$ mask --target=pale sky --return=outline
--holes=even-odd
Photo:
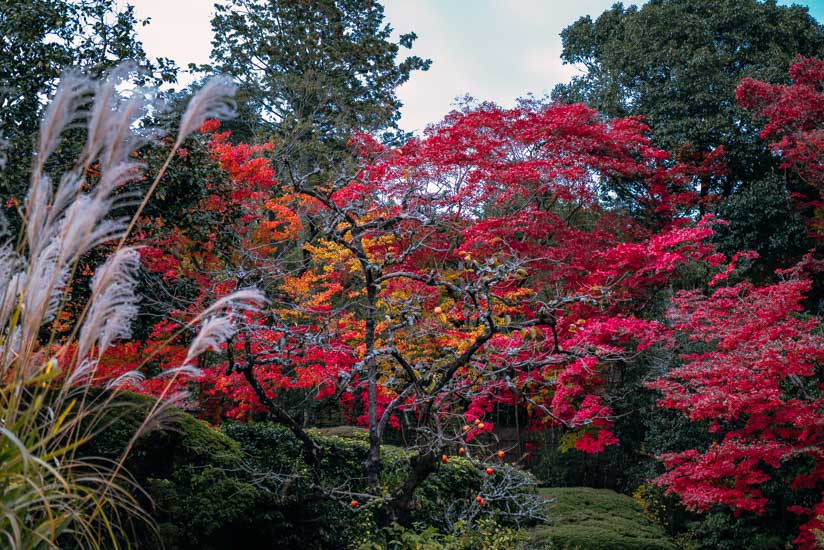
[[[468,94],[479,100],[490,100],[510,107],[516,99],[531,93],[540,96],[550,91],[555,84],[566,81],[577,71],[574,67],[563,65],[560,59],[561,45],[559,34],[562,29],[584,15],[596,17],[611,6],[615,0],[384,0],[386,20],[398,34],[413,31],[419,36],[412,51],[421,57],[433,59],[429,72],[418,72],[397,92],[404,105],[400,124],[403,129],[417,131],[438,120],[451,110],[455,98]],[[151,24],[137,31],[149,56],[171,57],[184,69],[189,63],[207,63],[211,48],[211,21],[214,0],[127,0],[134,5],[139,18],[151,17]],[[792,1],[781,0],[781,4],[797,3],[808,6],[813,16],[824,22],[824,0]],[[644,3],[640,1],[625,0],[624,5]]]

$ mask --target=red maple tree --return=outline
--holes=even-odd
[[[816,58],[805,58],[799,56],[790,68],[789,75],[792,80],[792,85],[777,85],[749,78],[743,79],[737,90],[737,97],[740,105],[756,114],[766,122],[760,134],[763,139],[772,140],[771,149],[782,156],[784,168],[791,168],[813,185],[820,187],[824,182],[824,126],[824,61]]]
[[[270,162],[264,158],[272,146],[231,145],[226,134],[211,135],[212,154],[228,176],[201,207],[214,215],[215,227],[206,243],[190,240],[191,228],[168,228],[156,247],[144,251],[145,265],[170,279],[190,278],[199,290],[192,307],[251,283],[267,288],[273,306],[263,314],[245,314],[245,327],[231,339],[223,359],[201,362],[205,375],[192,383],[202,408],[215,418],[263,414],[292,428],[303,442],[307,462],[319,466],[320,451],[282,400],[285,392],[298,391],[314,399],[338,398],[346,414],[369,429],[371,450],[365,473],[375,484],[381,467],[380,446],[385,430],[405,424],[418,450],[409,480],[394,498],[399,519],[414,506],[414,489],[439,463],[443,452],[454,446],[481,453],[494,426],[484,417],[500,403],[525,407],[535,428],[558,423],[572,431],[577,449],[594,453],[619,442],[612,432],[612,409],[601,399],[611,366],[658,341],[664,326],[642,315],[655,294],[684,263],[705,260],[716,266],[723,261],[705,241],[712,234],[710,218],[696,224],[678,214],[696,201],[689,184],[695,169],[666,162],[667,154],[649,144],[646,125],[636,119],[605,120],[590,108],[525,102],[511,110],[487,104],[451,114],[422,137],[394,150],[362,135],[352,142],[360,162],[358,169],[322,184],[311,174],[292,174],[286,181],[276,182]],[[631,207],[612,208],[612,188],[632,189]],[[228,253],[216,252],[221,239],[231,242]]]
[[[805,314],[801,304],[811,284],[801,266],[782,273],[785,278],[780,282],[762,287],[746,282],[719,289],[709,296],[693,291],[679,294],[670,313],[675,337],[700,345],[701,351],[682,355],[683,364],[649,386],[663,393],[659,406],[683,412],[692,421],[709,421],[709,430],[717,438],[706,450],[693,449],[661,456],[667,471],[656,482],[678,496],[689,509],[705,511],[718,504],[728,505],[737,511],[763,512],[768,500],[761,488],[772,479],[785,479],[791,489],[823,490],[824,486],[824,401],[822,397],[821,366],[824,362],[824,337],[820,334],[821,319]],[[814,548],[813,530],[823,527],[814,510],[793,504],[792,511],[813,516],[795,541],[805,548]],[[801,473],[787,474],[792,464]],[[817,515],[824,509],[823,499],[817,506]]]

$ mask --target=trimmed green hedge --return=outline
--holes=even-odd
[[[632,498],[610,490],[581,487],[551,488],[540,489],[541,494],[552,501],[548,512],[551,519],[549,523],[532,529],[530,534],[532,548],[558,548],[566,550],[675,550],[675,546],[660,527],[645,516],[639,504]]]
[[[202,548],[206,550],[232,547],[234,543],[250,548],[268,548],[266,540],[277,540],[273,528],[283,521],[278,499],[259,488],[246,470],[240,445],[219,431],[179,410],[171,410],[166,423],[169,429],[153,431],[139,440],[130,454],[125,466],[148,495],[144,502],[157,523],[162,546],[173,549]],[[150,405],[151,401],[135,396],[120,397],[124,412],[111,420],[111,424],[84,450],[90,456],[117,457],[142,420],[141,410]],[[134,547],[154,549],[162,547],[156,535],[138,526],[131,542]]]
[[[356,546],[373,541],[377,530],[374,507],[365,505],[354,510],[345,503],[310,499],[306,481],[308,471],[300,456],[300,444],[287,429],[271,424],[229,424],[218,430],[182,411],[171,410],[168,430],[150,432],[138,441],[127,462],[127,468],[148,494],[146,501],[158,525],[159,538],[146,530],[137,530],[131,542],[142,548],[159,548],[161,540],[165,548],[215,550],[227,548],[262,549],[293,548],[343,548]],[[447,507],[462,499],[471,502],[483,483],[485,475],[466,459],[456,457],[440,467],[419,490],[414,522],[443,530]],[[324,449],[323,482],[329,487],[366,491],[367,485],[363,475],[363,465],[368,453],[366,434],[357,429],[313,430],[313,436]],[[150,401],[134,396],[123,398],[124,410],[85,450],[89,456],[117,457],[141,420],[140,409],[149,405]],[[389,493],[405,478],[411,452],[397,447],[383,446],[382,490]]]

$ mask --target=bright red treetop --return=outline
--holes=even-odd
[[[272,277],[280,304],[269,321],[259,322],[250,334],[250,348],[256,359],[255,375],[270,394],[301,388],[326,398],[337,393],[359,422],[368,423],[369,388],[374,387],[377,418],[402,409],[420,412],[430,405],[441,414],[462,413],[469,422],[488,412],[496,401],[528,405],[536,425],[557,421],[579,431],[578,449],[595,453],[618,440],[609,432],[611,411],[598,396],[604,385],[603,370],[623,353],[650,345],[661,327],[633,315],[680,264],[705,257],[711,249],[701,241],[712,233],[707,223],[691,228],[673,216],[679,205],[691,199],[682,176],[659,165],[666,155],[649,144],[645,126],[635,119],[605,121],[587,107],[527,103],[509,111],[490,105],[452,115],[400,149],[388,149],[364,135],[354,144],[364,163],[356,177],[326,187],[282,186],[290,208],[314,226],[317,237],[303,245],[304,267],[290,272],[279,255],[301,240],[299,231],[268,245],[254,267]],[[638,203],[669,217],[666,230],[656,235],[624,213],[607,211],[600,202],[613,178],[635,182]],[[256,408],[254,396],[237,372],[225,375],[223,366],[212,369],[205,393],[226,402],[225,415],[238,416]],[[370,382],[366,366],[371,362],[380,375]],[[241,345],[236,356],[246,357]],[[261,250],[259,241],[249,250]]]
[[[707,349],[703,352],[683,355],[683,365],[649,386],[663,392],[659,405],[681,411],[693,421],[710,421],[710,432],[718,434],[718,440],[705,451],[690,450],[661,457],[669,471],[657,479],[659,483],[678,495],[689,508],[703,512],[717,504],[726,504],[739,511],[763,512],[768,501],[760,489],[766,482],[783,474],[779,471],[786,463],[809,464],[790,480],[790,487],[821,490],[824,486],[824,401],[821,397],[820,365],[824,363],[824,338],[820,331],[820,319],[802,315],[801,302],[811,283],[793,270],[783,282],[759,288],[748,283],[722,288],[708,297],[694,291],[679,294],[671,312],[675,333]],[[805,528],[798,540],[804,547],[814,548],[810,529],[822,527],[813,519]]]
[[[760,135],[763,139],[772,140],[771,148],[785,159],[782,167],[791,168],[817,186],[824,186],[824,126],[824,60],[800,57],[790,68],[791,85],[776,85],[748,78],[743,79],[737,90],[737,97],[741,106],[766,119],[766,123]]]
[[[702,242],[712,234],[708,221],[692,226],[676,213],[693,200],[683,166],[668,170],[660,163],[667,155],[649,144],[646,126],[636,119],[606,120],[587,107],[526,103],[508,110],[487,104],[449,117],[400,149],[389,149],[363,135],[354,144],[362,164],[356,176],[310,187],[299,177],[289,184],[274,182],[269,164],[260,157],[268,149],[229,144],[224,133],[213,137],[212,150],[232,181],[228,194],[221,186],[202,206],[216,215],[215,235],[234,234],[235,252],[219,257],[211,252],[215,244],[167,240],[150,265],[195,281],[201,294],[194,302],[207,302],[239,285],[264,284],[273,295],[273,308],[265,315],[251,316],[230,347],[229,362],[204,364],[206,376],[198,382],[204,408],[235,418],[264,410],[259,396],[247,382],[253,376],[270,398],[297,389],[320,399],[337,395],[353,417],[364,424],[396,425],[402,409],[424,424],[458,414],[456,436],[470,438],[493,427],[489,421],[462,434],[459,427],[484,415],[498,402],[527,406],[535,427],[558,422],[577,432],[576,448],[593,453],[618,442],[610,430],[612,409],[600,399],[611,363],[643,349],[658,339],[662,326],[639,316],[652,296],[682,263],[708,258],[712,248]],[[634,190],[634,205],[658,216],[656,226],[645,226],[625,212],[606,207],[614,181]]]

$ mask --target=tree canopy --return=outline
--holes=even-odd
[[[65,0],[33,0],[29,2],[2,0],[0,4],[0,136],[7,144],[3,152],[8,166],[0,173],[0,193],[5,196],[13,196],[22,202],[29,168],[29,162],[39,122],[46,100],[54,91],[62,72],[68,68],[98,77],[106,70],[128,59],[145,73],[135,75],[139,81],[174,81],[177,69],[169,59],[149,60],[136,36],[137,26],[148,22],[137,20],[132,5],[121,8],[115,0],[88,0],[80,2]]]
[[[0,2],[0,128],[9,144],[1,203],[19,214],[18,238],[0,216],[0,507],[0,533],[18,547],[61,546],[73,538],[128,540],[130,527],[116,523],[124,504],[163,526],[132,531],[137,541],[157,535],[169,546],[223,548],[239,536],[253,546],[336,545],[512,549],[536,521],[555,544],[569,539],[534,486],[538,481],[588,499],[594,521],[573,539],[585,547],[815,548],[824,543],[824,260],[819,249],[824,233],[824,29],[804,8],[779,6],[774,0],[652,0],[640,7],[617,4],[596,19],[583,17],[563,31],[563,61],[584,66],[585,73],[555,88],[552,98],[522,98],[510,106],[468,100],[416,136],[400,130],[398,88],[430,63],[409,52],[416,35],[393,33],[377,0],[227,0],[215,6],[212,63],[193,70],[229,73],[194,83],[197,93],[156,89],[176,77],[173,62],[148,60],[136,35],[135,11],[112,0]],[[183,436],[138,438],[174,404],[186,407]],[[108,417],[120,401],[142,416]],[[636,536],[649,517],[661,524],[650,537]],[[614,520],[629,508],[642,522]],[[144,515],[136,506],[150,498],[158,504]],[[127,465],[147,492],[128,484]],[[618,500],[592,488],[625,492]]]
[[[264,139],[275,138],[283,154],[288,155],[292,163],[310,169],[317,165],[328,166],[329,161],[339,157],[353,130],[375,133],[396,131],[401,105],[395,91],[417,70],[426,70],[431,62],[414,55],[399,59],[401,48],[411,48],[416,36],[413,32],[402,34],[396,42],[391,39],[392,28],[384,22],[383,6],[374,0],[323,0],[316,2],[297,0],[233,0],[216,6],[216,13],[212,23],[214,34],[211,65],[207,68],[236,77],[241,85],[241,100],[247,104],[249,118],[241,121],[241,135],[257,134]]]
[[[618,3],[594,20],[586,15],[564,30],[562,59],[567,63],[582,65],[585,73],[553,89],[553,98],[567,102],[583,102],[609,116],[642,115],[650,124],[655,144],[680,156],[704,154],[723,146],[729,169],[724,177],[702,182],[702,194],[717,191],[729,196],[740,184],[759,179],[775,165],[758,136],[760,128],[736,102],[735,89],[745,76],[773,83],[786,83],[788,68],[795,55],[824,56],[824,28],[801,6],[780,6],[773,0],[651,0],[639,8]]]

